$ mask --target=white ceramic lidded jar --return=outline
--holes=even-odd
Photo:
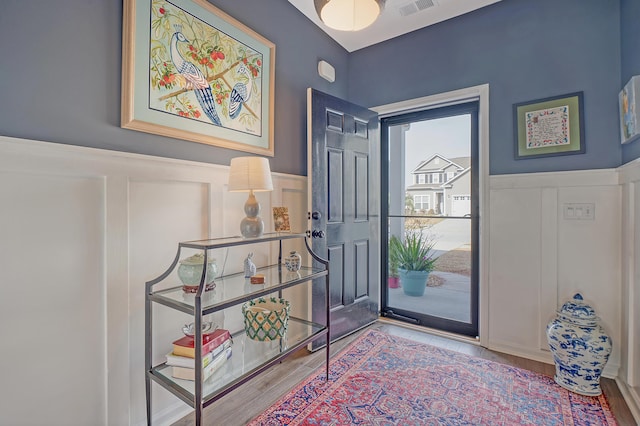
[[[599,380],[612,349],[612,341],[600,324],[593,308],[585,303],[581,294],[577,292],[571,301],[566,302],[558,312],[556,319],[549,323],[547,327],[547,338],[556,366],[556,372],[554,379],[560,386],[579,394],[590,396],[596,396],[602,393]]]
[[[178,276],[183,284],[183,291],[187,293],[196,293],[198,289],[202,275],[204,260],[204,256],[201,252],[181,260],[178,269]],[[208,258],[207,261],[205,291],[211,291],[215,286],[214,279],[217,273],[217,267],[215,258]]]
[[[295,272],[301,269],[301,256],[295,251],[291,251],[289,255],[285,259],[285,265],[287,270],[291,272]]]

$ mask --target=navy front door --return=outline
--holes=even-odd
[[[377,113],[313,89],[308,89],[308,118],[309,196],[310,200],[309,229],[313,236],[312,245],[315,252],[330,261],[330,277],[331,337],[332,341],[365,326],[378,318],[379,268],[379,125]],[[313,285],[312,308],[314,321],[323,321],[325,315],[323,279]]]

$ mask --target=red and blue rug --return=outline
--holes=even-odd
[[[573,425],[617,425],[604,396],[588,397],[572,393],[559,386],[548,376],[371,330],[364,334],[330,361],[330,380],[326,382],[324,367],[304,381],[261,415],[251,422],[250,426],[311,425]]]

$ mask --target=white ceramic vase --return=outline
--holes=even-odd
[[[571,301],[566,302],[558,312],[557,317],[547,325],[547,338],[556,366],[556,373],[554,379],[560,386],[579,394],[590,396],[596,396],[602,393],[599,382],[600,377],[612,349],[612,341],[600,324],[593,308],[584,302],[581,294],[577,293]]]
[[[286,268],[288,271],[293,272],[299,271],[301,267],[301,256],[295,251],[291,251],[289,255],[284,259]]]

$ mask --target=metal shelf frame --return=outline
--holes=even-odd
[[[197,426],[202,424],[202,412],[204,408],[276,364],[294,352],[321,337],[326,336],[325,354],[326,379],[329,380],[330,337],[329,272],[329,261],[319,256],[311,249],[308,238],[305,234],[283,233],[273,233],[250,239],[239,237],[222,238],[183,242],[179,243],[175,258],[167,270],[158,277],[145,283],[145,373],[147,425],[152,426],[151,383],[155,382],[193,408]],[[284,345],[283,339],[279,339],[279,350],[275,353],[258,360],[256,366],[245,372],[230,372],[231,376],[220,386],[209,386],[205,396],[202,379],[193,381],[193,391],[180,384],[182,381],[163,374],[166,364],[152,365],[152,348],[153,304],[157,303],[193,316],[195,332],[195,377],[202,377],[202,320],[203,316],[237,305],[252,299],[276,292],[281,296],[284,289],[310,282],[325,276],[325,295],[326,321],[324,325],[311,322],[301,318],[289,317],[290,325],[299,324],[303,327],[310,327],[311,331],[303,335],[290,345]],[[273,278],[269,285],[261,285],[250,288],[242,294],[214,303],[203,299],[207,268],[203,268],[198,290],[191,301],[180,300],[175,296],[181,293],[181,287],[174,287],[154,292],[153,287],[167,278],[177,266],[183,249],[203,250],[203,264],[207,265],[208,250],[269,242],[279,242],[278,264],[260,268],[260,272]],[[299,276],[282,275],[282,240],[304,238],[305,246],[312,258],[324,265],[324,269],[307,267],[303,267]],[[243,274],[234,274],[217,278],[216,283],[228,283],[236,286],[245,279]],[[244,329],[234,333],[234,338],[244,338]]]

